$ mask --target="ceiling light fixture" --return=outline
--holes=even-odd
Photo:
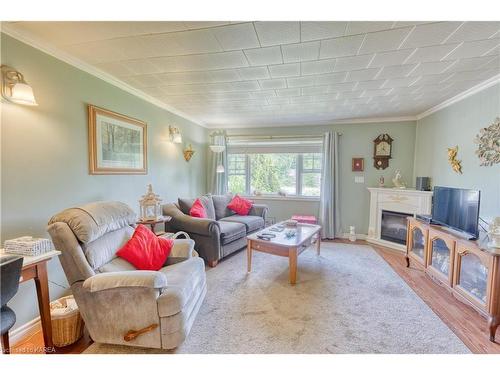
[[[26,82],[22,74],[14,69],[6,65],[1,65],[1,77],[2,75],[1,91],[2,97],[8,101],[13,103],[32,106],[38,106],[34,96],[33,89]]]
[[[214,153],[220,153],[226,150],[226,135],[225,131],[216,131],[210,134],[211,141],[210,148]]]

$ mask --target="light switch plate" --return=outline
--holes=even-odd
[[[354,181],[356,183],[364,183],[364,176],[355,176]]]

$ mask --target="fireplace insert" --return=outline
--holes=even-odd
[[[399,244],[406,245],[407,225],[407,218],[413,214],[382,210],[381,231],[381,239]]]

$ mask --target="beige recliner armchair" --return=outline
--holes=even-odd
[[[60,260],[90,335],[94,342],[155,348],[172,349],[180,345],[187,336],[206,294],[206,281],[204,263],[200,257],[193,257],[194,241],[186,239],[174,240],[174,245],[165,267],[157,271],[141,271],[115,254],[133,234],[136,217],[135,213],[125,204],[118,202],[96,202],[79,207],[67,209],[52,217],[49,222],[48,230],[56,248],[62,252]]]

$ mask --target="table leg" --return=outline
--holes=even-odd
[[[321,239],[321,231],[319,231],[317,235],[317,255],[320,255]]]
[[[297,256],[298,256],[297,252],[297,248],[289,248],[289,276],[290,284],[294,285],[295,283],[296,285],[297,267]]]
[[[252,242],[249,240],[247,244],[247,272],[250,273],[251,271],[252,253]]]
[[[52,333],[51,319],[50,312],[50,302],[48,284],[47,268],[46,261],[37,265],[37,274],[35,278],[34,278],[37,294],[41,323],[46,351],[50,351],[53,350]]]

